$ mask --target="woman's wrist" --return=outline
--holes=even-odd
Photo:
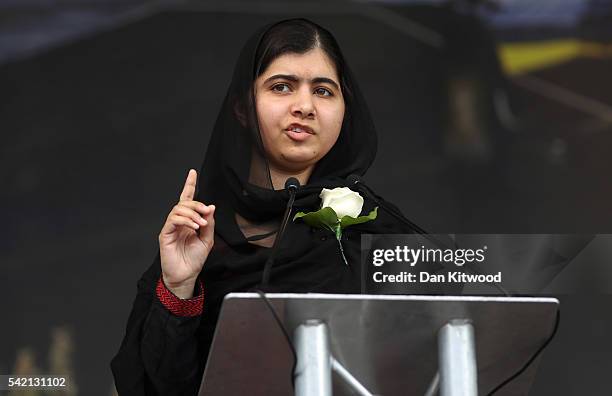
[[[195,293],[198,294],[192,298],[183,299],[178,297],[169,290],[164,283],[163,278],[160,276],[157,283],[156,290],[156,294],[159,301],[166,309],[176,316],[183,317],[192,317],[199,316],[203,313],[204,291],[204,287],[202,281],[198,279]]]
[[[162,273],[162,280],[166,288],[173,294],[177,297],[181,299],[189,299],[194,297],[194,292],[197,278],[191,279],[178,283],[174,283],[168,282],[164,275]]]

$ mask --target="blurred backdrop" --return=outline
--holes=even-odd
[[[156,254],[158,233],[170,208],[174,205],[189,167],[199,168],[240,47],[256,27],[274,20],[298,16],[309,18],[333,31],[366,96],[379,134],[378,158],[365,179],[377,192],[400,207],[405,215],[432,233],[612,233],[612,155],[612,0],[298,1],[267,1],[5,0],[0,3],[0,183],[3,224],[0,241],[1,289],[5,315],[1,328],[0,373],[69,373],[77,384],[73,394],[112,395],[113,385],[109,362],[118,349],[139,278]],[[575,294],[561,296],[562,316],[560,332],[543,355],[532,395],[598,395],[612,369],[610,295]]]

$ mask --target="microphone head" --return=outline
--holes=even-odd
[[[298,179],[294,177],[291,177],[287,179],[285,183],[285,189],[297,191],[297,190],[300,186],[300,183]]]
[[[346,179],[350,186],[351,185],[355,185],[361,182],[361,180],[360,176],[355,174],[351,174]]]

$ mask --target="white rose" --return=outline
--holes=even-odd
[[[329,189],[323,189],[319,196],[322,200],[322,204],[321,207],[331,207],[336,213],[339,219],[347,215],[355,218],[358,217],[362,209],[364,201],[363,197],[358,193],[353,191],[347,187]]]

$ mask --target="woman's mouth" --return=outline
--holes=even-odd
[[[307,139],[314,134],[313,130],[311,128],[301,125],[292,124],[287,129],[286,127],[285,132],[288,136],[290,138],[295,141],[303,141]]]

